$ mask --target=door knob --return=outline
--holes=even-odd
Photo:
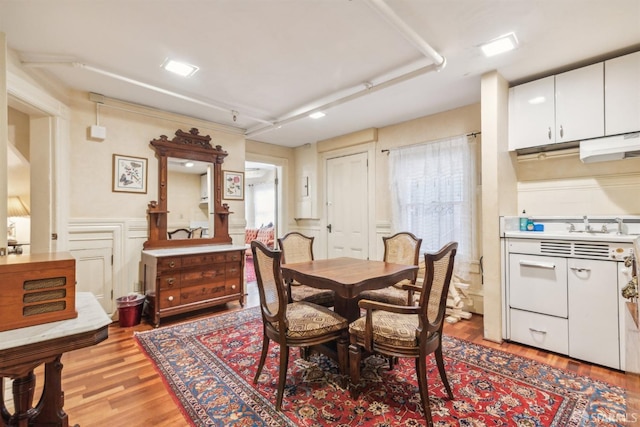
[[[328,225],[326,226],[328,227],[326,227],[330,234],[332,231],[332,225],[330,224]]]

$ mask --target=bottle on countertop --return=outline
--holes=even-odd
[[[525,210],[522,211],[522,215],[519,219],[519,230],[522,231],[527,231],[527,226],[529,219],[527,218]]]

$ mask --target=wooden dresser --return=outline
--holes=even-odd
[[[155,326],[159,326],[161,318],[226,303],[237,299],[243,306],[245,297],[244,284],[244,245],[222,244],[174,248],[143,250],[142,254],[144,290],[149,303],[148,313]]]

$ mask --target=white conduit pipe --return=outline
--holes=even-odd
[[[412,44],[424,55],[433,60],[434,64],[442,68],[446,65],[446,59],[436,51],[409,26],[382,0],[363,0],[367,5],[378,13]]]
[[[439,71],[446,66],[446,59],[437,52],[417,34],[414,30],[401,20],[383,0],[364,0],[366,4],[382,16],[399,32],[423,54],[435,63],[382,82],[376,85],[365,83],[365,89],[327,103],[309,110],[294,115],[277,121],[268,126],[256,127],[248,130],[244,135],[250,137],[258,135],[283,125],[306,117],[310,114],[336,106],[369,94],[381,89],[391,86],[432,71]]]
[[[328,109],[356,99],[374,92],[410,79],[432,71],[437,71],[441,68],[433,64],[426,66],[375,85],[365,85],[365,89],[359,91],[336,100],[324,104],[315,108],[275,122],[269,126],[251,129],[246,132],[245,136],[249,137],[258,135],[271,130],[275,128],[302,118],[308,117],[312,113]]]
[[[26,66],[37,67],[57,66],[61,65],[72,66],[76,68],[80,68],[100,74],[104,75],[108,77],[128,83],[147,89],[170,96],[213,109],[226,112],[233,115],[238,115],[238,111],[223,107],[191,97],[174,92],[130,78],[111,72],[86,64],[78,62],[31,62],[27,61],[22,64]],[[273,122],[270,121],[245,115],[248,119],[269,124]]]

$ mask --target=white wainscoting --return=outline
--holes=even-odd
[[[113,316],[116,312],[115,298],[134,292],[141,292],[141,252],[143,244],[147,239],[147,232],[148,228],[146,219],[90,219],[74,219],[69,222],[68,229],[68,245],[69,251],[76,259],[77,291],[90,291],[95,294],[108,315]]]

